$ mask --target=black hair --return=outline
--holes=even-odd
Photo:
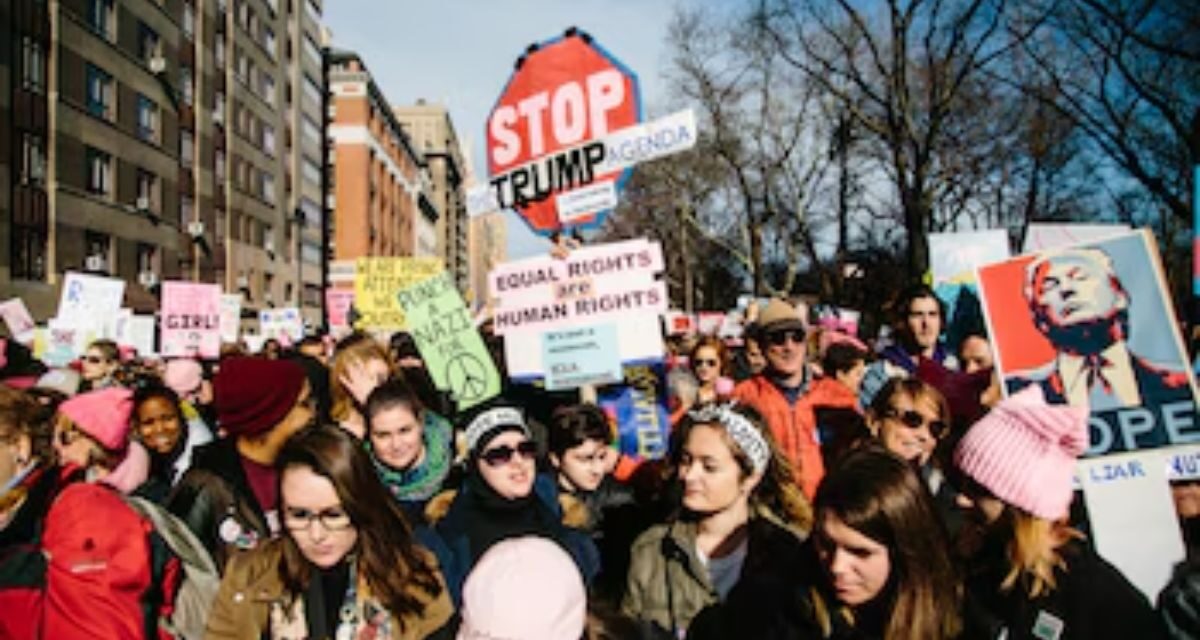
[[[554,411],[548,432],[548,451],[560,457],[568,450],[578,446],[589,440],[599,440],[607,445],[613,441],[613,433],[606,415],[599,407],[589,404],[579,404],[561,407]]]
[[[904,329],[908,314],[913,301],[919,299],[930,298],[936,301],[943,324],[947,322],[945,304],[932,288],[922,283],[917,283],[909,286],[902,290],[896,299],[893,309],[894,320],[898,328]]]
[[[828,347],[822,359],[822,367],[825,375],[831,376],[837,373],[847,372],[854,368],[859,362],[865,362],[868,353],[851,344],[835,343]]]
[[[366,401],[363,414],[367,427],[367,433],[371,432],[371,424],[375,416],[384,411],[397,406],[405,406],[419,419],[424,407],[417,394],[407,383],[393,377],[375,388],[369,395]]]

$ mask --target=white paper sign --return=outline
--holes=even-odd
[[[127,327],[129,345],[135,348],[140,356],[155,355],[155,337],[157,330],[156,317],[149,315],[136,315],[129,318]]]
[[[608,180],[556,195],[555,199],[560,221],[566,223],[602,211],[608,210],[617,206],[618,200],[615,183]]]
[[[242,294],[222,294],[220,300],[220,334],[222,343],[237,343],[239,339],[242,302]]]
[[[33,331],[36,325],[22,298],[14,298],[0,303],[0,316],[6,324],[10,335],[19,342],[28,345],[33,339]]]
[[[928,235],[930,269],[935,284],[952,281],[957,277],[967,274],[973,275],[977,267],[987,264],[1004,260],[1010,257],[1009,239],[1007,229],[992,229],[988,230],[948,233],[932,233]]]
[[[643,315],[633,315],[617,323],[617,339],[622,363],[626,365],[660,360],[665,352],[659,317]],[[506,365],[509,377],[523,381],[544,377],[542,333],[538,331],[524,331],[507,334],[504,341]]]
[[[71,272],[65,274],[57,316],[58,323],[80,326],[102,327],[106,324],[105,320],[115,315],[121,307],[125,285],[125,280]]]
[[[1126,232],[1131,228],[1124,224],[1079,224],[1071,223],[1067,224],[1031,223],[1027,230],[1022,253],[1030,253],[1101,240]]]

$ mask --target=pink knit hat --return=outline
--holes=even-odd
[[[1087,407],[1046,404],[1041,386],[1031,385],[1000,403],[968,430],[955,450],[954,461],[959,470],[981,485],[1002,501],[1043,519],[1055,520],[1066,515],[1072,499],[1072,480],[1076,459],[1088,446]]]
[[[458,635],[459,640],[557,640],[581,638],[586,620],[586,592],[579,570],[569,554],[558,544],[546,538],[527,536],[498,542],[486,552],[468,576],[463,588],[462,622]]]
[[[186,398],[200,388],[203,379],[203,371],[200,363],[195,360],[187,358],[180,358],[167,361],[163,377],[164,384],[182,398]]]
[[[128,436],[131,424],[130,420],[133,407],[132,392],[127,389],[118,387],[111,387],[78,395],[63,402],[59,407],[59,412],[71,420],[78,428],[101,444],[106,449],[112,451],[124,451],[128,444]]]

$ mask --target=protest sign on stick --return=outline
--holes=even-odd
[[[221,340],[221,291],[219,285],[201,283],[169,281],[162,283],[162,305],[160,321],[160,352],[167,357],[192,357],[215,358],[219,356]]]
[[[418,258],[372,257],[359,259],[355,268],[354,305],[359,317],[355,328],[370,330],[403,330],[407,328],[404,311],[397,300],[396,293],[441,272],[444,268],[438,258]]]

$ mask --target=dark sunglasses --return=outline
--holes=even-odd
[[[720,363],[715,359],[695,359],[693,362],[695,367],[703,366],[716,367]]]
[[[57,433],[57,440],[60,445],[65,447],[70,445],[82,435],[78,429],[74,428],[68,428],[62,430]]]
[[[106,359],[98,356],[88,355],[83,358],[83,360],[91,364],[101,364],[107,362]]]
[[[490,466],[496,467],[506,464],[512,459],[514,455],[519,455],[523,458],[528,459],[533,459],[537,453],[537,446],[535,442],[527,440],[520,443],[514,448],[508,445],[503,445],[486,450],[479,457]]]
[[[789,339],[795,343],[803,343],[806,337],[804,331],[799,329],[781,330],[768,332],[766,336],[768,343],[775,346],[783,346]]]
[[[899,411],[893,408],[889,408],[883,414],[885,418],[891,418],[897,420],[910,429],[918,429],[923,426],[927,426],[930,432],[936,439],[940,439],[947,433],[948,429],[947,424],[940,420],[927,421],[923,415],[915,410]]]

